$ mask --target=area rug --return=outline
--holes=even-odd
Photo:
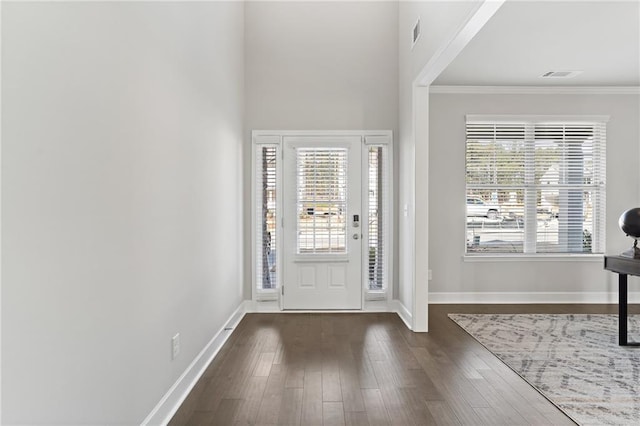
[[[618,346],[618,315],[540,314],[449,314],[450,318],[516,372],[577,423],[581,425],[640,425],[640,347]],[[629,316],[630,341],[640,341],[640,336],[630,330],[640,331],[640,316]]]

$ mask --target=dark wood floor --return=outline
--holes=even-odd
[[[172,420],[170,425],[414,425],[529,425],[573,425],[572,421],[448,318],[449,312],[486,313],[616,313],[616,305],[431,305],[429,316],[430,333],[411,333],[396,314],[375,313],[295,314],[248,314],[241,322]]]

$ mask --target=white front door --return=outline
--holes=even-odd
[[[283,140],[284,156],[283,179],[283,309],[362,309],[361,254],[362,250],[361,179],[361,156],[362,138],[358,136],[335,137],[295,136],[284,136]]]

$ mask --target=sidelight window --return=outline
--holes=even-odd
[[[368,228],[367,251],[367,287],[370,292],[381,292],[386,290],[388,266],[387,266],[389,231],[389,217],[388,200],[389,196],[388,171],[388,149],[387,144],[381,145],[367,145],[367,202]]]
[[[279,146],[275,144],[258,144],[256,148],[255,174],[256,180],[255,220],[256,232],[256,283],[259,290],[270,290],[278,288],[278,263],[277,242],[279,238],[277,222],[279,215],[278,203],[277,178],[279,171]]]

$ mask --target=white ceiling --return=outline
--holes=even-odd
[[[640,0],[619,1],[525,1],[508,0],[440,76],[435,81],[433,85],[509,86],[640,86]],[[571,79],[539,78],[542,74],[549,71],[584,71]]]

